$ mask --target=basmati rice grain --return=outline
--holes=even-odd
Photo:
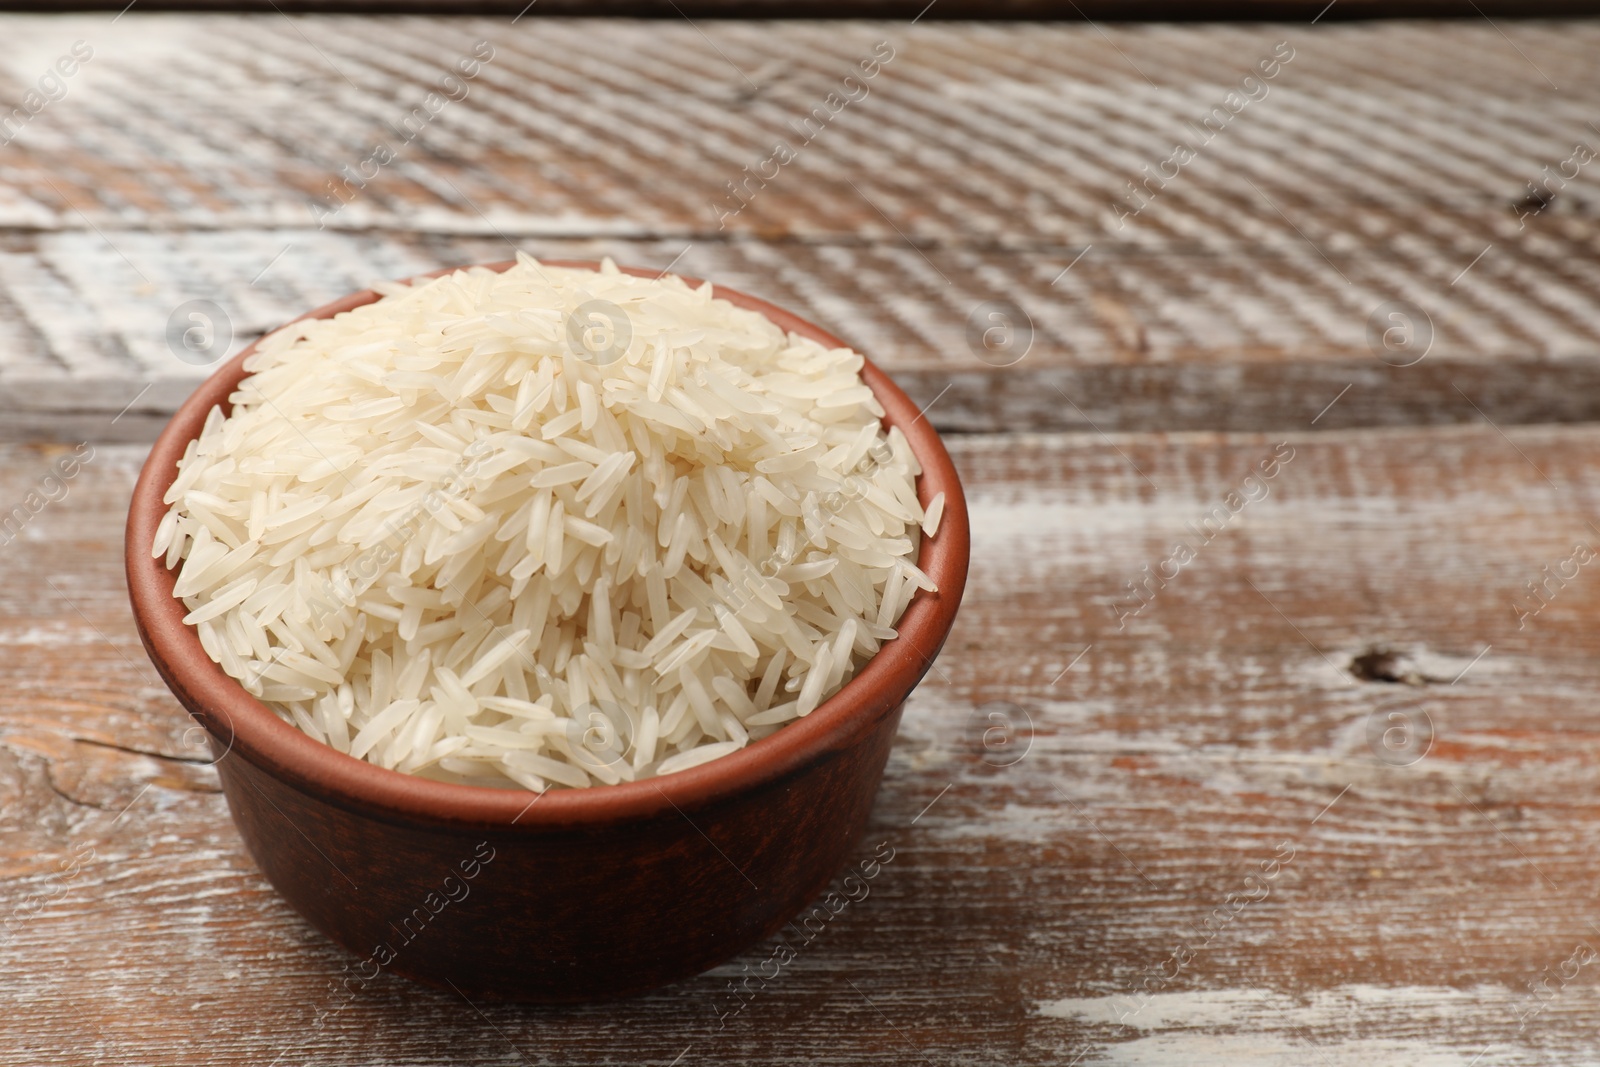
[[[882,408],[860,378],[861,356],[815,344],[679,280],[545,267],[522,257],[503,274],[476,268],[431,281],[383,286],[384,299],[330,319],[296,323],[262,340],[226,416],[217,408],[185,451],[149,551],[177,572],[175,591],[207,654],[286,721],[338,750],[389,768],[452,782],[517,789],[580,788],[675,773],[734,752],[815,711],[876,652],[916,593],[934,586],[915,562],[921,539],[938,533],[946,498],[917,504],[918,464],[900,430],[881,428]],[[567,320],[593,299],[625,308],[632,342],[606,364],[567,345]]]

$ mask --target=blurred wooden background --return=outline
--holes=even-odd
[[[140,11],[185,11],[513,16],[527,9],[540,15],[634,17],[676,20],[682,17],[740,19],[775,18],[911,19],[926,12],[929,19],[1146,21],[1150,20],[1307,21],[1329,6],[1327,0],[1004,0],[939,0],[930,7],[929,0],[534,0],[402,0],[139,0]],[[1323,16],[1330,21],[1379,18],[1573,17],[1595,14],[1600,6],[1591,0],[1342,0]],[[0,0],[0,11],[119,11],[127,0]]]
[[[1015,1064],[1592,1064],[1600,1013],[1597,792],[1600,585],[1563,563],[1600,540],[1600,197],[1579,147],[1600,148],[1600,24],[1581,21],[1338,22],[1205,25],[848,22],[149,14],[0,15],[0,101],[45,100],[0,149],[0,438],[0,506],[28,512],[0,535],[0,779],[8,832],[0,856],[0,1063]],[[973,499],[974,580],[944,657],[911,702],[863,856],[887,840],[897,858],[788,970],[724,1028],[728,986],[767,951],[643,999],[560,1011],[477,1004],[395,980],[328,1017],[344,957],[284,907],[244,854],[188,723],[143,660],[121,587],[121,518],[146,443],[206,368],[180,361],[170,330],[208,300],[216,357],[290,317],[377,279],[509,256],[512,246],[554,257],[600,256],[722,280],[827,324],[890,370],[945,432]],[[1134,591],[1229,493],[1252,498],[1165,584]],[[381,141],[400,150],[319,229],[312,207]],[[802,144],[796,129],[883,42],[894,56]],[[1172,176],[1127,196],[1220,106],[1222,129]],[[768,159],[780,137],[798,151],[736,214],[725,187]],[[1228,97],[1281,45],[1293,52],[1255,100]],[[440,79],[481,41],[494,53],[461,92]],[[45,483],[55,458],[81,443],[95,452],[70,483]],[[999,301],[1010,345],[983,347]],[[396,129],[449,91],[412,140]],[[1291,456],[1260,486],[1245,479],[1272,455]],[[50,81],[78,41],[93,54]]]
[[[214,300],[229,316],[235,346],[308,308],[380,278],[508,256],[513,244],[554,256],[600,255],[715,278],[819,318],[868,351],[925,403],[956,381],[929,415],[942,428],[969,430],[1265,429],[1315,415],[1330,391],[1355,383],[1320,428],[1473,421],[1452,381],[1498,421],[1590,421],[1600,408],[1600,299],[1594,252],[1594,164],[1534,215],[1528,186],[1596,133],[1599,27],[1585,23],[1476,23],[1089,28],[1008,24],[732,23],[242,17],[7,17],[4,99],[20,99],[78,39],[95,54],[5,150],[0,205],[0,417],[6,437],[150,436],[203,370],[175,360],[164,333],[175,308],[192,299]],[[1138,217],[1119,221],[1132,182],[1152,168],[1282,40],[1295,56]],[[726,185],[759,166],[882,40],[896,55],[736,216]],[[1368,316],[1394,299],[1420,306],[1434,330],[1428,358],[1403,372],[1372,357]],[[1004,368],[975,359],[965,337],[973,311],[993,299],[1014,301],[1034,324],[1027,358]],[[480,39],[496,57],[405,146],[394,131]],[[311,208],[380,141],[401,146],[398,158],[319,230]]]

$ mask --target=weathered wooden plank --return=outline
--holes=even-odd
[[[185,719],[144,665],[123,599],[118,558],[122,511],[142,450],[108,445],[0,553],[0,788],[7,801],[0,914],[20,916],[1,943],[4,1062],[171,1062],[201,1055],[218,1063],[662,1063],[678,1063],[955,1064],[1153,1063],[1358,1065],[1395,1063],[1588,1064],[1600,1012],[1593,962],[1563,983],[1555,975],[1583,944],[1600,946],[1593,905],[1598,743],[1590,711],[1600,665],[1592,619],[1600,604],[1592,561],[1547,587],[1548,604],[1518,623],[1526,585],[1598,539],[1600,429],[1489,427],[1414,430],[1244,435],[1001,436],[950,441],[972,497],[975,539],[969,598],[942,659],[910,704],[868,839],[896,849],[865,900],[845,910],[736,1016],[728,984],[762,965],[763,951],[681,986],[620,1004],[549,1011],[464,1004],[448,995],[388,980],[331,1017],[342,958],[285,909],[243,856],[211,777],[185,742]],[[46,448],[0,449],[0,502],[24,499],[50,465]],[[1195,551],[1134,614],[1129,586],[1186,540]],[[1432,726],[1431,748],[1383,747],[1391,711]],[[1185,945],[1193,956],[1140,1000],[1120,1000]]]
[[[1147,336],[1141,317],[1175,311],[1174,294],[1153,295],[1141,269],[1101,262],[1081,302],[1050,296],[1042,257],[989,252],[960,274],[963,297],[915,293],[916,253],[891,248],[684,242],[544,239],[519,243],[551,258],[606,256],[708,276],[790,307],[839,333],[887,368],[945,431],[992,432],[1032,428],[1204,430],[1302,426],[1348,385],[1349,391],[1315,428],[1456,423],[1479,418],[1464,392],[1496,423],[1581,422],[1600,418],[1600,360],[1509,347],[1502,355],[1446,348],[1442,339],[1418,365],[1397,368],[1377,359],[1365,344],[1366,321],[1357,315],[1336,324],[1349,338],[1323,349],[1188,346],[1183,354],[1118,349],[1125,339]],[[114,281],[123,262],[94,234],[37,235],[31,250],[0,259],[0,342],[21,355],[0,373],[0,440],[149,440],[208,368],[180,363],[166,333],[179,308],[194,300],[211,300],[222,309],[234,348],[305,310],[383,278],[508,257],[513,246],[501,239],[375,234],[234,233],[119,234],[115,239],[153,280],[145,297]],[[995,366],[969,340],[969,325],[994,293],[1023,293],[1038,328],[1030,352],[1016,365]],[[1009,277],[1019,284],[985,287],[988,279]]]
[[[792,304],[849,336],[927,401],[953,386],[929,416],[948,429],[1261,429],[1298,423],[1316,396],[1355,386],[1319,428],[1469,420],[1452,382],[1471,392],[1496,422],[1591,421],[1600,405],[1600,281],[1592,165],[1573,161],[1575,144],[1599,145],[1588,105],[1600,84],[1592,59],[1600,28],[1588,22],[1420,24],[1146,26],[551,20],[138,15],[120,18],[1,16],[0,99],[21,99],[79,39],[94,53],[0,153],[0,436],[91,436],[148,383],[152,387],[110,433],[146,439],[192,380],[163,340],[169,315],[191,298],[217,301],[242,338],[375,278],[505,254],[509,242],[549,255],[606,254],[706,274]],[[1398,299],[1426,312],[1433,344],[1421,364],[1398,370],[1373,357],[1370,326]],[[1034,328],[1026,358],[975,354],[968,330],[993,300],[1015,301]],[[1206,142],[1193,131],[1282,40],[1294,56]],[[835,116],[807,119],[883,41],[894,54]],[[427,94],[481,40],[495,51],[451,101]],[[1180,138],[1199,152],[1168,181],[1140,170],[1165,166]],[[368,181],[357,172],[380,141],[397,154]],[[343,207],[327,185],[353,167]],[[790,163],[770,162],[778,138],[796,151]],[[1527,198],[1538,181],[1551,202]]]
[[[0,223],[30,228],[101,226],[215,228],[314,224],[310,205],[341,169],[366,160],[375,141],[398,142],[396,157],[327,223],[338,228],[438,228],[494,232],[478,208],[510,234],[648,236],[716,232],[720,212],[707,206],[786,138],[797,151],[725,227],[736,233],[897,237],[894,225],[919,242],[1080,247],[1114,225],[1112,205],[1144,163],[1154,163],[1284,39],[1293,57],[1264,87],[1268,95],[1229,119],[1193,165],[1129,226],[1148,245],[1216,245],[1265,235],[1271,210],[1250,200],[1241,172],[1268,194],[1292,195],[1339,216],[1355,205],[1410,220],[1399,233],[1352,232],[1351,239],[1411,236],[1423,245],[1392,249],[1404,260],[1426,252],[1475,255],[1484,208],[1502,216],[1544,165],[1564,159],[1591,119],[1583,99],[1600,77],[1586,61],[1598,30],[1586,22],[1512,25],[1513,43],[1485,23],[1109,27],[934,24],[649,22],[230,17],[140,18],[135,11],[110,27],[103,18],[7,18],[9,88],[20,96],[77,37],[96,49],[59,100],[28,122],[7,152],[13,189]],[[480,40],[495,54],[407,143],[396,128]],[[866,96],[804,132],[795,128],[863,60],[874,56],[894,53],[861,87]],[[1315,257],[1279,219],[1270,239],[1308,264]],[[1593,212],[1572,196],[1538,220]],[[132,92],[158,68],[167,80],[163,93]],[[842,179],[848,177],[894,220],[892,225]],[[1416,217],[1422,205],[1470,217]],[[1566,87],[1556,94],[1539,71]]]
[[[1291,0],[1103,0],[940,0],[931,13],[925,0],[732,0],[539,0],[536,6],[520,0],[276,0],[161,0],[139,4],[146,11],[195,11],[317,13],[444,15],[611,16],[667,19],[694,18],[807,18],[944,19],[1267,20],[1303,21],[1317,15],[1319,6]],[[1486,0],[1477,4],[1455,0],[1343,0],[1320,16],[1323,21],[1380,18],[1452,17],[1541,17],[1592,15],[1593,6],[1581,0],[1540,0],[1519,5],[1507,0]],[[6,0],[0,11],[115,11],[118,5],[100,0],[72,0],[47,4],[40,0]]]

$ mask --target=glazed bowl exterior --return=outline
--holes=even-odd
[[[824,889],[853,853],[866,825],[906,698],[927,671],[950,630],[965,582],[970,547],[967,514],[958,475],[937,435],[910,400],[869,361],[862,376],[919,457],[921,501],[945,493],[947,510],[935,537],[923,539],[918,562],[940,589],[916,595],[890,640],[842,690],[809,715],[738,752],[676,774],[631,783],[537,793],[435,782],[350,758],[284,722],[208,658],[173,592],[175,574],[149,552],[179,460],[215,405],[227,411],[253,345],[214,372],[177,412],[150,452],[132,497],[126,533],[127,578],[136,623],[152,661],[178,700],[207,731],[227,803],[248,850],[271,883],[311,924],[356,955],[341,980],[352,992],[384,971],[447,987],[470,997],[554,1002],[608,999],[635,994],[705,971],[778,930]],[[832,348],[845,346],[838,338],[764,301],[718,286],[714,294]],[[327,318],[379,298],[365,290],[310,312],[307,318]],[[594,263],[550,261],[550,265],[597,269]]]

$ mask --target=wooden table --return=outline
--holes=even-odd
[[[1600,731],[1596,725],[1600,525],[1600,163],[1573,163],[1575,145],[1600,146],[1600,25],[1581,22],[1131,26],[146,16],[0,16],[0,90],[16,100],[81,39],[93,53],[0,153],[0,451],[0,504],[26,503],[59,455],[86,443],[94,457],[0,549],[0,785],[5,801],[0,1063],[483,1064],[1594,1064],[1600,1039]],[[511,244],[548,256],[603,256],[723,280],[832,326],[897,376],[945,432],[972,498],[973,582],[944,656],[910,702],[862,857],[886,841],[895,859],[771,987],[720,1026],[730,984],[764,949],[692,981],[625,1003],[557,1010],[479,1005],[390,978],[333,1016],[327,992],[346,959],[280,902],[243,851],[189,723],[146,664],[128,615],[119,560],[124,506],[148,439],[205,369],[178,361],[166,333],[180,304],[213,301],[233,345],[370,280],[509,255]],[[359,167],[479,40],[494,57],[320,229],[310,208],[342,166]],[[876,46],[894,54],[776,170],[764,161]],[[1250,100],[1227,96],[1274,48],[1293,50]],[[770,177],[735,214],[723,184],[761,166]],[[1009,347],[976,346],[1000,300],[1014,328]]]

